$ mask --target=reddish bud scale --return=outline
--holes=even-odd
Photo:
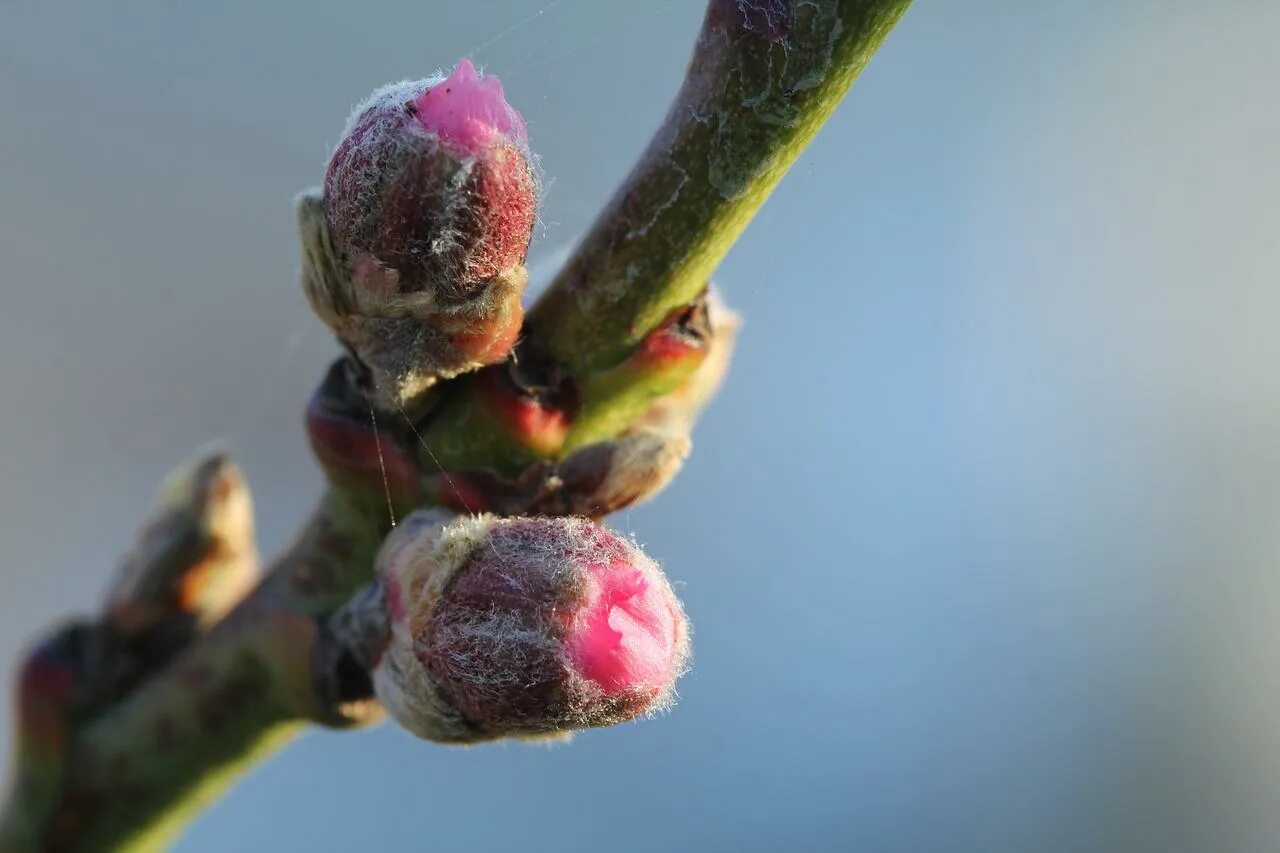
[[[524,312],[517,293],[511,301],[498,307],[490,316],[478,318],[450,336],[450,342],[457,352],[469,360],[479,364],[494,364],[506,358],[518,339],[522,328]]]
[[[48,658],[37,651],[24,664],[18,677],[18,708],[22,737],[29,747],[39,747],[52,753],[61,748],[68,734],[68,721],[75,692],[75,676],[66,666]]]
[[[628,541],[584,519],[475,516],[441,524],[429,513],[416,513],[386,543],[378,561],[391,621],[391,638],[374,671],[375,690],[391,715],[412,732],[434,740],[470,742],[505,736],[534,736],[620,722],[664,707],[687,658],[688,633],[682,609],[657,566]]]
[[[694,374],[707,356],[711,339],[705,302],[701,300],[672,312],[654,329],[644,336],[622,362],[608,369],[585,378],[581,384],[581,410],[566,441],[566,447],[572,449],[618,437],[632,427],[635,420],[658,399],[674,391]]]
[[[86,645],[92,632],[86,623],[73,623],[60,628],[30,649],[22,663],[16,680],[17,743],[30,759],[49,765],[65,758],[65,750],[74,718],[84,713],[92,689],[87,683],[93,679],[87,671]]]
[[[74,676],[67,667],[36,653],[31,656],[22,667],[19,677],[19,694],[23,701],[31,700],[44,703],[65,704],[72,699],[74,684]]]
[[[706,324],[706,308],[701,302],[691,307],[683,307],[673,312],[657,327],[643,338],[624,364],[637,371],[670,373],[690,371],[700,364],[708,351],[707,335],[701,331],[691,332],[690,328],[702,329]]]
[[[631,426],[635,429],[651,429],[674,434],[686,434],[691,431],[700,412],[718,390],[727,371],[741,322],[740,317],[725,305],[716,290],[709,288],[705,302],[709,337],[707,351],[695,370],[675,389],[657,399]]]
[[[317,395],[308,406],[306,414],[306,429],[313,452],[330,479],[348,488],[357,489],[376,500],[382,500],[389,491],[394,506],[404,509],[416,504],[420,491],[418,467],[412,455],[390,436],[374,429],[372,421],[355,421],[343,413],[332,410]]]
[[[537,456],[552,456],[562,447],[572,425],[576,401],[565,397],[572,396],[563,393],[555,395],[523,390],[513,383],[503,368],[500,366],[483,371],[477,378],[478,401],[496,420],[510,439]]]

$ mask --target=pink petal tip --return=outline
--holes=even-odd
[[[418,120],[424,129],[435,132],[465,154],[479,153],[498,137],[505,137],[523,144],[528,140],[522,116],[506,101],[500,80],[495,76],[480,76],[469,59],[463,58],[451,74],[442,81],[422,92],[413,102]]]
[[[613,696],[636,690],[659,692],[665,689],[672,680],[678,652],[678,622],[670,603],[659,585],[651,583],[637,568],[624,562],[617,562],[607,565],[590,565],[589,585],[583,606],[569,630],[568,651],[572,663],[582,676],[599,685],[607,695]]]

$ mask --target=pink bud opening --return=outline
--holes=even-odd
[[[671,680],[678,652],[677,620],[665,595],[636,568],[624,561],[607,564],[593,564],[588,567],[589,585],[580,611],[570,627],[567,639],[569,658],[582,676],[599,685],[606,695],[613,696],[636,690],[664,690]]]
[[[532,736],[618,723],[667,708],[673,699],[671,686],[682,673],[688,652],[688,634],[683,610],[658,566],[631,542],[584,518],[464,516],[445,522],[439,510],[413,512],[387,540],[377,558],[392,636],[372,675],[377,695],[394,719],[422,737],[453,742],[470,742],[514,735]]]
[[[439,83],[426,89],[412,101],[418,121],[424,129],[434,132],[464,154],[477,154],[491,145],[495,137],[503,136],[523,144],[527,142],[526,129],[521,115],[507,103],[500,80],[495,76],[480,77],[469,59],[463,58],[451,74]]]

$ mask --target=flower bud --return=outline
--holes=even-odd
[[[522,118],[506,101],[497,77],[479,77],[471,63],[464,58],[447,78],[398,83],[380,89],[356,109],[329,163],[325,180],[326,219],[336,246],[346,254],[350,271],[369,289],[386,288],[409,293],[438,288],[451,295],[463,296],[524,259],[534,222],[536,183],[528,158],[526,132]]]
[[[448,76],[384,86],[356,108],[327,167],[322,200],[303,198],[300,213],[305,252],[304,286],[317,313],[375,372],[375,379],[399,402],[444,377],[504,359],[517,338],[523,317],[520,298],[527,277],[522,266],[534,224],[538,186],[522,117],[507,103],[497,77],[481,77],[466,58]]]
[[[537,736],[617,723],[667,707],[688,656],[688,630],[682,608],[658,566],[629,541],[585,519],[556,517],[502,518],[490,515],[463,517],[441,525],[438,513],[416,512],[387,539],[378,562],[390,624],[390,638],[373,671],[374,691],[391,715],[413,734],[438,741],[473,742],[508,736]]]

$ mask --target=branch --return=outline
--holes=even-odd
[[[106,849],[125,844],[154,845],[166,842],[192,817],[234,781],[236,774],[296,734],[302,721],[333,725],[362,721],[335,718],[335,711],[318,706],[310,666],[320,628],[315,617],[333,608],[341,590],[367,571],[378,528],[351,517],[340,499],[332,494],[324,499],[297,541],[274,564],[264,582],[228,616],[168,666],[104,714],[95,717],[78,731],[70,750],[75,767],[55,826],[66,838],[52,837],[55,848]]]
[[[670,479],[688,450],[688,429],[723,373],[737,321],[706,293],[709,275],[907,7],[909,0],[711,0],[683,88],[646,153],[530,316],[513,356],[506,357],[520,319],[518,297],[524,271],[507,263],[526,210],[492,253],[444,259],[469,275],[448,295],[373,300],[352,290],[349,268],[336,266],[335,237],[352,245],[370,230],[362,220],[334,236],[317,195],[300,204],[308,297],[352,352],[332,368],[308,409],[308,434],[331,486],[296,542],[274,562],[261,584],[222,618],[184,618],[179,629],[161,629],[188,599],[172,594],[207,561],[182,548],[141,549],[141,564],[105,616],[61,630],[31,653],[19,689],[18,773],[0,825],[0,850],[93,849],[165,841],[259,757],[287,741],[306,722],[347,727],[378,716],[370,682],[371,655],[353,655],[336,641],[346,602],[366,599],[376,551],[389,530],[388,503],[400,517],[418,505],[443,504],[458,510],[601,516],[655,492]],[[507,156],[487,163],[487,173],[456,172],[485,192],[501,190],[520,162]],[[361,267],[379,287],[400,282],[413,270]],[[117,652],[125,622],[135,633],[130,648],[151,648],[150,654]],[[390,90],[389,105],[429,109],[429,91],[407,105]],[[386,414],[381,434],[370,420],[371,405]],[[325,193],[347,180],[330,169]],[[131,661],[122,675],[101,661]],[[211,596],[220,617],[229,599]],[[444,332],[424,337],[424,322]]]
[[[685,381],[697,365],[697,346],[682,348],[679,341],[653,339],[655,331],[682,320],[735,240],[830,114],[909,5],[911,0],[764,0],[711,0],[682,88],[644,154],[526,320],[522,347],[524,374],[498,365],[464,381],[450,407],[432,422],[426,440],[446,468],[491,467],[513,476],[537,458],[554,457],[615,434],[656,400]]]
[[[676,309],[693,301],[743,229],[827,118],[909,5],[910,0],[764,0],[711,0],[683,86],[644,154],[529,317],[527,328],[553,357],[580,377],[608,369],[628,356],[645,334]]]

